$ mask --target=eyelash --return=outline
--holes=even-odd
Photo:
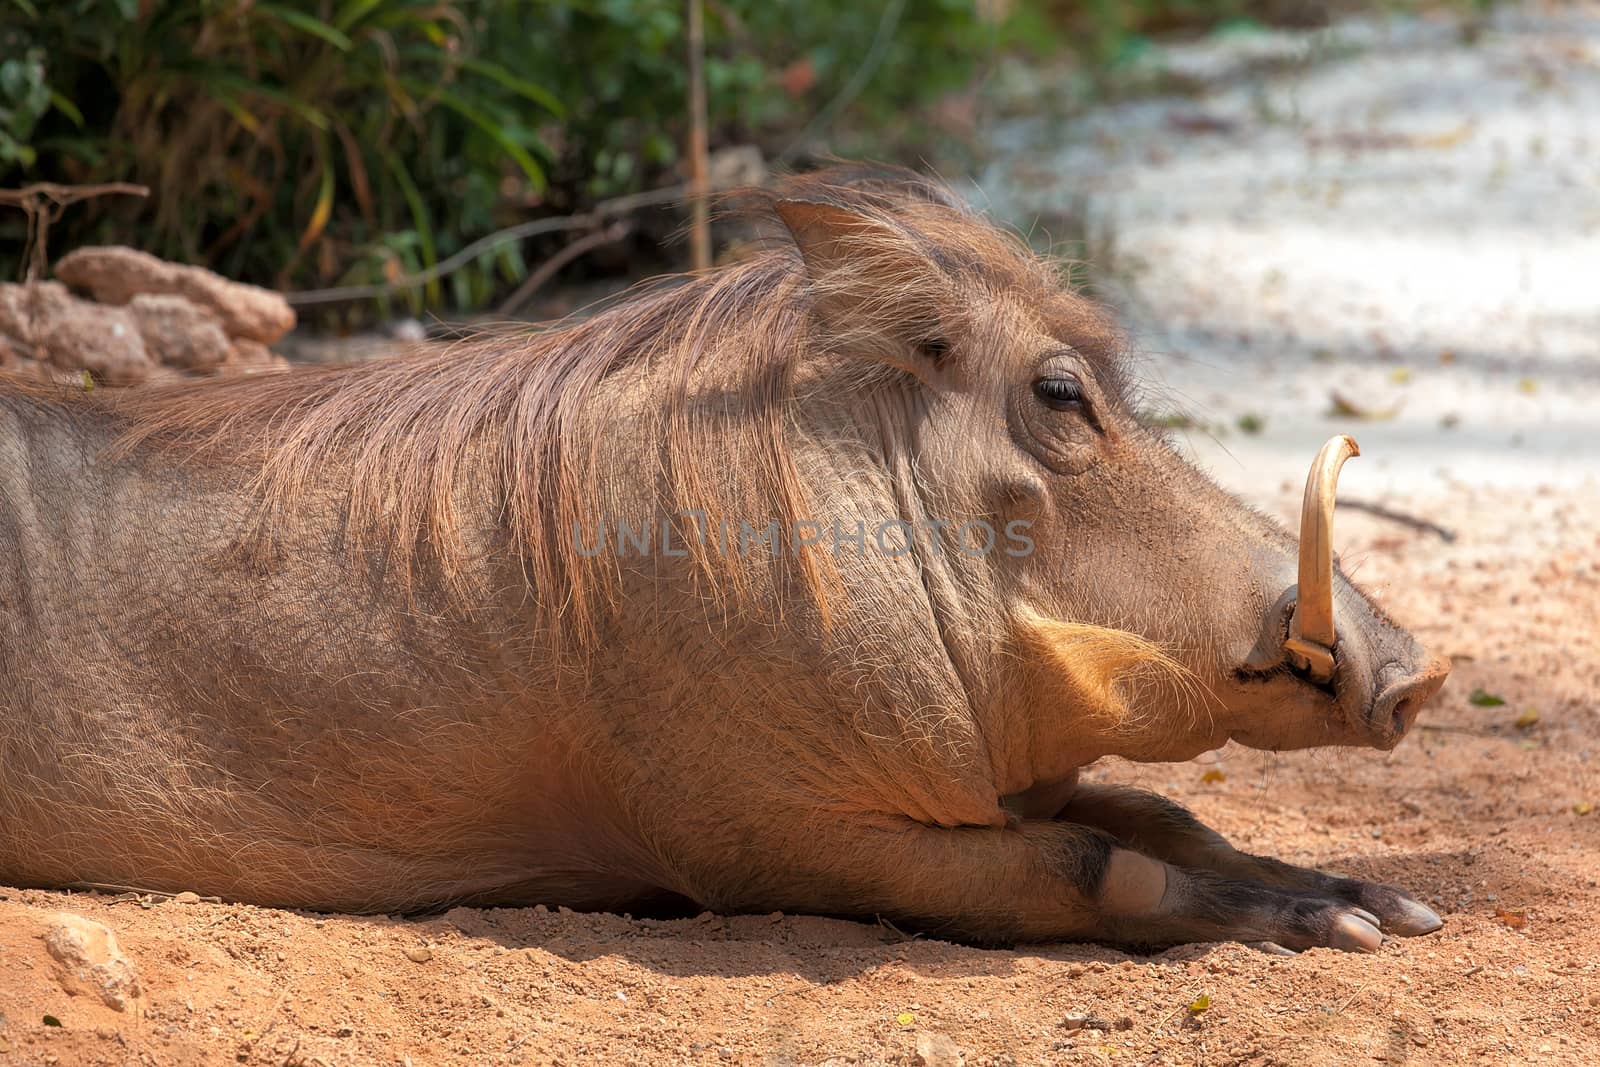
[[[1083,403],[1083,390],[1080,382],[1069,377],[1039,379],[1034,384],[1034,393],[1042,403],[1054,410],[1069,410],[1081,407]]]

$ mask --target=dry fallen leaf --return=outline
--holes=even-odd
[[[1521,929],[1525,927],[1527,919],[1526,908],[1506,908],[1496,907],[1495,914],[1498,919],[1512,929]]]
[[[1226,781],[1226,774],[1219,769],[1213,768],[1204,772],[1199,780],[1203,783],[1221,783]]]
[[[1330,394],[1330,407],[1327,413],[1330,417],[1342,417],[1359,419],[1365,421],[1384,421],[1395,418],[1399,411],[1399,406],[1384,408],[1373,408],[1354,401],[1337,390],[1332,390]]]
[[[1208,994],[1202,993],[1188,1005],[1188,1010],[1191,1015],[1198,1016],[1208,1010],[1211,1005],[1211,999]]]
[[[1415,137],[1415,144],[1419,147],[1435,149],[1447,149],[1459,146],[1471,138],[1476,128],[1476,121],[1468,120],[1455,127],[1436,133]]]
[[[1534,708],[1527,708],[1518,717],[1513,724],[1516,728],[1523,730],[1527,730],[1531,728],[1539,722],[1539,714]]]
[[[915,1022],[915,1014],[909,1011],[902,1011],[896,1018],[897,1024],[902,1028],[911,1028]]]
[[[1594,810],[1594,805],[1586,801],[1582,801],[1572,805],[1572,810],[1575,815],[1584,816],[1591,814]]]

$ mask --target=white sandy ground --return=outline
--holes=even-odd
[[[1345,494],[1399,505],[1463,488],[1552,487],[1593,490],[1600,479],[1600,4],[1510,6],[1491,15],[1474,39],[1451,17],[1355,20],[1317,32],[1254,32],[1162,49],[1146,59],[1150,71],[1183,81],[1183,91],[1103,106],[1073,119],[1028,118],[999,124],[991,139],[995,160],[978,183],[993,212],[1038,236],[1072,217],[1090,233],[1087,252],[1149,357],[1152,411],[1190,414],[1203,425],[1178,435],[1222,483],[1255,498],[1300,482],[1312,452],[1333,432],[1352,432],[1366,454],[1346,468]],[[1333,392],[1387,418],[1364,420],[1328,416]],[[1259,417],[1259,433],[1240,432],[1238,419]]]

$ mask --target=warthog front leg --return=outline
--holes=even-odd
[[[1384,934],[1411,936],[1433,932],[1443,924],[1434,912],[1401,891],[1388,886],[1335,876],[1237,850],[1215,831],[1199,822],[1184,806],[1158,795],[1119,784],[1080,785],[1055,817],[1069,823],[1098,828],[1112,835],[1121,845],[1175,866],[1212,872],[1226,878],[1297,891],[1354,905],[1377,918]]]
[[[1296,950],[1318,946],[1371,951],[1382,941],[1377,917],[1346,900],[1311,891],[1228,877],[1206,870],[1170,864],[1122,846],[1106,831],[1055,820],[1023,819],[1002,828],[942,828],[913,824],[856,838],[826,835],[831,845],[806,876],[791,868],[763,892],[714,903],[737,910],[801,910],[886,916],[937,934],[987,942],[1086,940],[1144,947],[1203,941],[1270,942]]]

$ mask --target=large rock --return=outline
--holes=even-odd
[[[86,370],[99,382],[109,385],[131,385],[145,381],[154,367],[147,354],[134,316],[125,308],[101,305],[69,297],[34,316],[31,323],[34,355],[62,370]]]
[[[230,342],[215,316],[181,296],[140,293],[132,298],[128,305],[148,355],[164,365],[199,372],[210,372],[229,357]]]
[[[0,282],[0,335],[10,341],[14,347],[25,354],[32,349],[35,341],[35,320],[69,303],[72,299],[66,287],[58,282],[48,281],[25,285]]]
[[[118,305],[127,304],[138,294],[168,294],[181,296],[213,313],[229,337],[247,339],[270,345],[294,327],[296,315],[280,294],[261,288],[234,282],[203,268],[173,264],[143,252],[120,246],[79,248],[65,256],[55,266],[56,277],[74,287],[88,290],[100,302]]]
[[[136,968],[123,954],[113,932],[103,924],[76,914],[61,912],[53,916],[44,937],[47,952],[63,967],[63,985],[69,993],[92,991],[109,1007],[121,1012],[141,995]]]

